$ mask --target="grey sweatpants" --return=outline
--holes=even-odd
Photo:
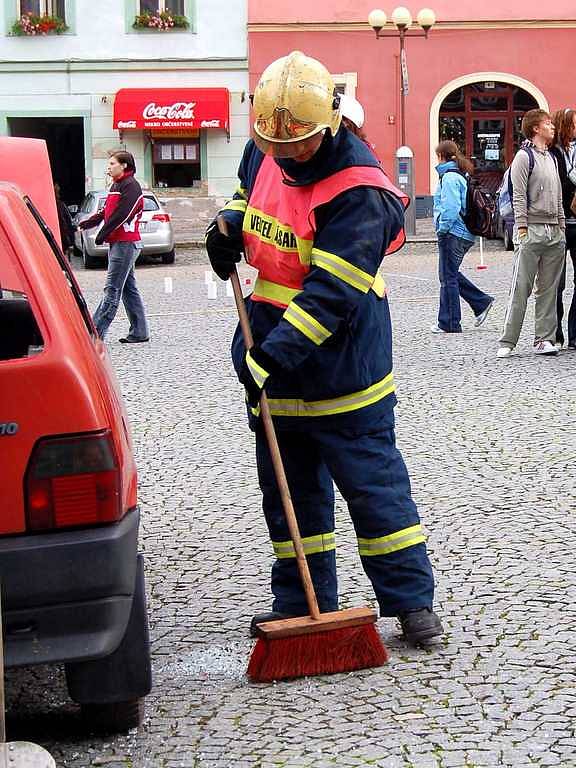
[[[556,294],[565,259],[565,234],[558,225],[530,224],[527,235],[520,240],[515,227],[514,234],[515,257],[513,276],[504,323],[504,327],[500,342],[502,346],[516,347],[525,315],[528,298],[535,287],[535,341],[546,340],[555,343],[557,322],[556,309]]]

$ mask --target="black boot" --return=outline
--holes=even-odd
[[[257,626],[259,624],[284,619],[293,618],[293,615],[283,613],[275,611],[271,611],[264,613],[255,615],[251,620],[249,633],[251,637],[258,637]]]
[[[404,612],[398,616],[404,636],[411,645],[417,645],[443,634],[443,627],[441,622],[437,615],[429,608],[421,608]]]

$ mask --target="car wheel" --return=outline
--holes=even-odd
[[[161,257],[163,265],[164,264],[173,264],[175,260],[175,251],[173,248],[170,252],[162,254]]]
[[[85,269],[90,269],[95,268],[98,264],[98,259],[92,256],[87,252],[86,245],[84,239],[82,239],[82,249],[81,253],[83,264]]]
[[[503,237],[504,247],[506,251],[512,251],[514,247],[513,243],[512,238],[507,227],[504,225],[504,230]]]
[[[82,718],[90,730],[113,733],[125,731],[138,727],[142,723],[144,715],[144,698],[127,701],[107,704],[91,704],[81,705],[81,712]]]
[[[137,726],[142,718],[142,700],[151,690],[152,679],[150,645],[145,590],[143,558],[138,554],[136,571],[135,590],[128,625],[118,648],[108,656],[90,661],[76,662],[65,665],[67,687],[71,698],[80,704],[83,715],[97,728],[111,730],[124,730]]]

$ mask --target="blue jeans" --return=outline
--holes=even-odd
[[[135,281],[134,265],[143,245],[139,242],[114,242],[109,245],[108,268],[104,294],[94,314],[93,319],[100,338],[104,339],[109,327],[114,319],[122,299],[130,324],[128,336],[136,338],[149,338],[149,331],[143,303]]]
[[[473,241],[447,233],[443,234],[438,233],[439,259],[440,301],[438,316],[438,324],[441,329],[451,333],[458,333],[462,332],[461,323],[461,316],[460,297],[469,304],[475,316],[480,315],[492,302],[493,298],[479,289],[473,283],[460,273],[459,269],[465,255],[473,245]]]

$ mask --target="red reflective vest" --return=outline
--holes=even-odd
[[[270,303],[280,307],[286,307],[290,301],[303,287],[303,281],[310,269],[311,254],[316,228],[315,209],[329,202],[346,190],[361,186],[366,186],[390,192],[403,202],[405,209],[409,203],[409,198],[392,184],[380,167],[354,166],[346,168],[314,184],[302,186],[292,186],[284,184],[282,170],[271,157],[266,156],[260,166],[243,220],[243,233],[248,263],[257,269],[259,274],[251,299]],[[385,252],[393,253],[406,242],[403,228]]]

